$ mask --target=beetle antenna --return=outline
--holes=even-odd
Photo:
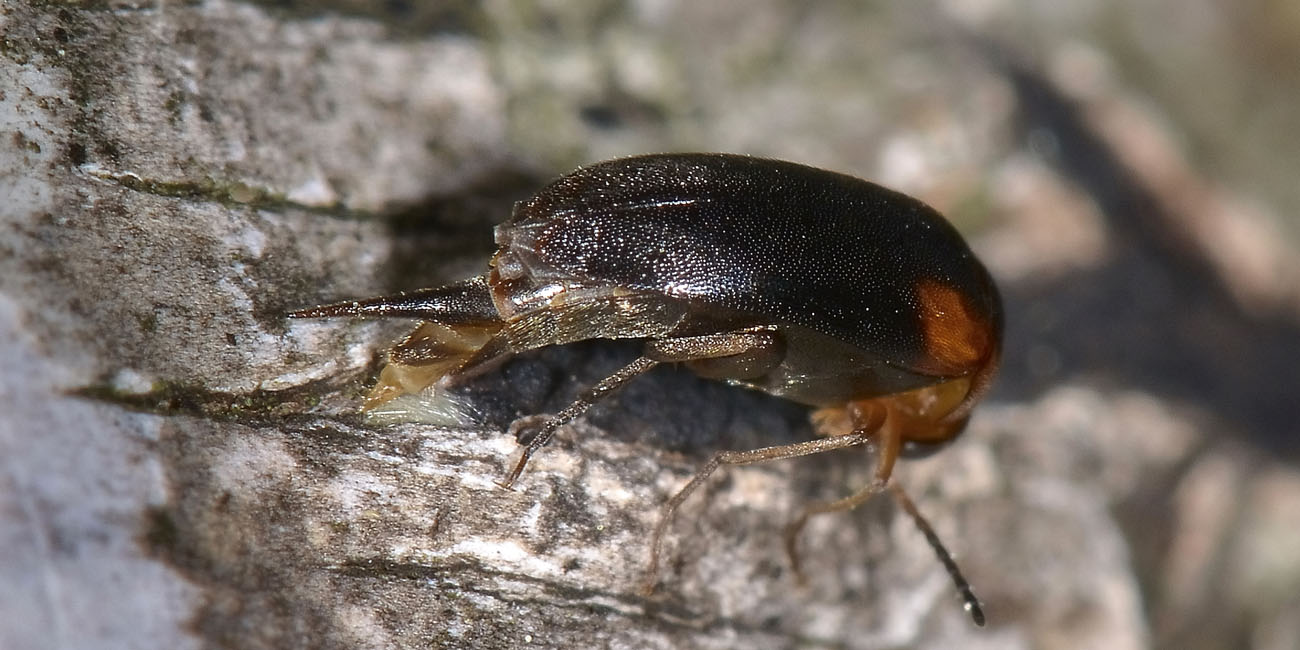
[[[979,600],[957,564],[932,527],[898,483],[894,482],[890,484],[891,491],[899,505],[909,514],[918,528],[923,534],[952,579],[964,603],[964,607],[976,625],[983,627],[986,619]]]

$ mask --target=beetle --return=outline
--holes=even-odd
[[[999,365],[1003,326],[1001,299],[992,278],[955,229],[938,212],[918,200],[858,178],[789,162],[735,154],[647,154],[597,163],[564,175],[516,206],[510,218],[495,229],[496,251],[485,274],[443,287],[294,311],[292,318],[356,316],[413,318],[425,321],[394,348],[366,407],[481,372],[511,354],[593,338],[644,340],[643,355],[581,394],[569,407],[540,421],[525,417],[511,426],[524,449],[500,485],[511,488],[531,458],[562,426],[626,383],[661,363],[681,363],[699,375],[758,390],[813,407],[811,421],[820,438],[747,451],[719,451],[664,506],[652,539],[643,590],[648,594],[657,577],[661,541],[677,508],[720,467],[785,459],[871,443],[877,451],[872,482],[848,497],[810,506],[785,529],[785,546],[798,576],[796,537],[810,515],[849,509],[888,489],[917,523],[953,579],[975,623],[984,624],[979,602],[941,542],[901,488],[888,480],[901,453],[936,449],[959,435]]]

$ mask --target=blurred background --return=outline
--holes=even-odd
[[[609,647],[634,647],[640,629],[667,645],[726,647],[731,634],[765,647],[1300,648],[1300,269],[1300,3],[1272,0],[805,2],[783,0],[338,2],[5,3],[0,104],[10,146],[0,147],[0,215],[12,226],[0,239],[0,412],[3,528],[13,552],[0,574],[42,596],[0,595],[0,645],[16,648],[97,645],[67,620],[99,622],[111,646],[138,647],[148,638],[205,646],[383,645],[382,637],[261,636],[227,625],[261,606],[233,595],[264,587],[274,610],[279,587],[229,578],[256,547],[226,556],[186,537],[184,478],[205,442],[233,422],[276,435],[307,407],[357,395],[392,330],[289,330],[278,315],[314,301],[414,288],[479,273],[492,245],[487,230],[547,179],[594,160],[658,151],[726,151],[793,160],[867,178],[927,200],[960,227],[1002,286],[1008,317],[1003,373],[960,444],[905,469],[991,610],[991,630],[967,630],[943,583],[925,582],[943,615],[857,624],[758,616],[726,603],[711,623],[664,632],[666,613],[632,613],[625,630],[589,632]],[[519,647],[523,627],[462,621],[465,647]],[[654,427],[665,406],[629,389],[628,408]],[[481,391],[505,417],[525,410],[505,386]],[[166,594],[169,610],[142,596],[96,609],[115,592]],[[364,621],[401,639],[403,604],[388,619]],[[312,615],[355,623],[364,616],[342,608]],[[289,449],[329,445],[286,433]],[[595,412],[597,425],[616,429],[630,421]],[[143,610],[155,612],[148,627],[121,625]]]

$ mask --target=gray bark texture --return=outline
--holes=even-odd
[[[1179,3],[1096,3],[1115,13],[1015,10],[1010,3],[596,2],[558,3],[8,2],[0,14],[0,648],[1218,648],[1293,648],[1300,644],[1299,287],[1293,226],[1275,215],[1298,212],[1291,160],[1261,158],[1259,143],[1293,134],[1295,76],[1254,77],[1252,55],[1294,57],[1296,39],[1275,25],[1272,51],[1239,34],[1201,32],[1215,65],[1168,63],[1178,51]],[[659,508],[713,452],[807,439],[805,409],[664,367],[637,381],[558,434],[510,492],[496,486],[518,449],[505,429],[517,416],[555,411],[638,352],[631,342],[590,342],[526,354],[455,390],[474,409],[475,427],[369,424],[359,414],[360,399],[407,322],[285,320],[292,308],[439,284],[482,272],[492,249],[491,230],[517,201],[573,166],[619,155],[670,150],[731,151],[791,159],[870,178],[926,199],[965,229],[1003,287],[1008,317],[1004,373],[965,434],[937,455],[901,463],[895,473],[945,540],[984,602],[990,625],[974,628],[921,533],[886,499],[812,521],[800,540],[806,581],[791,575],[780,531],[805,503],[847,495],[870,477],[868,450],[724,470],[681,510],[669,534],[658,591],[648,599],[637,592]],[[1138,24],[1154,54],[1096,25]]]

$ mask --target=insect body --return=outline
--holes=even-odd
[[[937,446],[958,436],[998,367],[1002,330],[1001,302],[992,279],[955,230],[937,212],[913,198],[849,176],[787,162],[723,154],[663,154],[618,159],[584,167],[562,177],[516,207],[511,218],[495,230],[498,249],[487,273],[446,287],[296,311],[291,317],[371,316],[416,318],[426,321],[395,348],[368,405],[478,372],[505,356],[537,348],[595,338],[644,339],[644,355],[588,390],[567,408],[543,421],[502,483],[508,488],[559,427],[582,414],[596,401],[662,362],[681,362],[700,375],[745,386],[815,407],[811,417],[820,439],[750,451],[718,453],[666,506],[652,540],[646,590],[655,584],[660,542],[674,511],[718,467],[794,457],[873,442],[878,451],[873,482],[845,499],[811,506],[785,530],[792,562],[797,533],[810,514],[852,508],[885,489],[901,450]],[[982,624],[978,603],[952,562],[901,490],[891,491],[916,518],[958,584],[974,619]]]

